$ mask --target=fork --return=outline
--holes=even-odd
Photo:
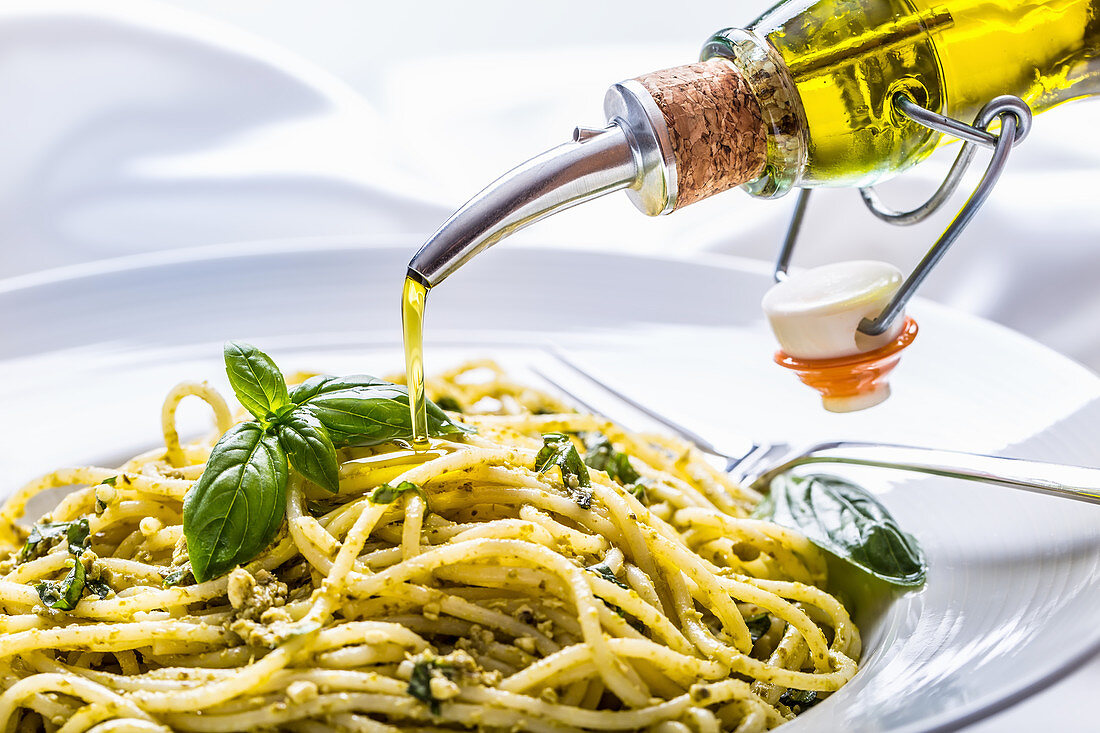
[[[851,464],[922,473],[998,485],[1100,505],[1100,469],[1007,457],[896,444],[855,441],[827,441],[801,445],[744,441],[743,445],[721,449],[690,429],[655,411],[595,376],[555,350],[551,352],[556,362],[597,390],[597,398],[612,398],[634,409],[704,452],[726,461],[725,469],[737,483],[765,492],[773,478],[799,465],[818,463]],[[605,411],[542,369],[533,366],[533,371],[548,383],[592,413],[608,417]]]

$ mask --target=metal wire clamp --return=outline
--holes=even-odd
[[[869,335],[878,335],[887,331],[904,309],[908,301],[986,200],[1004,169],[1011,149],[1025,138],[1031,128],[1032,114],[1030,107],[1019,97],[1008,95],[995,97],[981,109],[972,125],[942,115],[922,107],[904,92],[898,92],[891,101],[900,114],[925,127],[960,138],[964,143],[942,183],[924,204],[908,211],[898,211],[885,206],[872,187],[859,189],[863,202],[876,217],[891,224],[902,226],[920,222],[939,209],[957,188],[979,145],[993,149],[993,154],[983,175],[970,196],[943,233],[904,282],[885,309],[874,319],[863,319],[858,330]],[[812,189],[801,189],[774,271],[776,282],[785,280]],[[1000,132],[992,132],[988,129],[995,120],[1000,120]]]

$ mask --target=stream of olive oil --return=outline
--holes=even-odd
[[[423,334],[424,312],[428,289],[418,281],[407,277],[404,283],[402,298],[402,320],[407,384],[413,431],[413,449],[424,450],[429,446],[424,378],[423,353]]]

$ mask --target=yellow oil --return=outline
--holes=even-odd
[[[428,289],[417,280],[407,277],[404,283],[402,297],[402,318],[407,385],[413,432],[413,449],[423,450],[429,447],[424,377],[423,354],[423,328],[425,307]]]
[[[788,64],[804,109],[808,134],[807,163],[798,185],[868,185],[916,163],[947,138],[898,116],[889,102],[896,91],[906,90],[926,107],[969,123],[988,100],[1003,93],[1021,96],[1036,113],[1073,98],[1100,93],[1100,23],[1097,0],[787,0],[774,8],[749,27],[760,36],[766,36]]]

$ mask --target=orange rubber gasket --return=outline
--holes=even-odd
[[[885,378],[897,364],[901,356],[900,352],[913,341],[918,331],[917,323],[911,317],[906,317],[901,332],[895,340],[873,351],[854,355],[830,359],[799,359],[790,356],[781,350],[776,352],[775,360],[779,365],[795,371],[801,381],[819,392],[826,398],[847,398],[869,393],[883,384]]]

